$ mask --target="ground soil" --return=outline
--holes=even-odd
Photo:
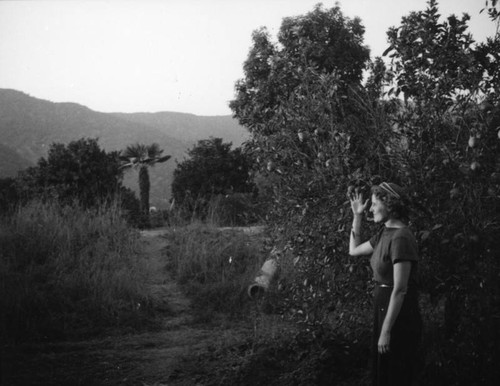
[[[30,344],[3,352],[1,377],[2,385],[139,385],[144,386],[177,385],[207,385],[207,379],[212,379],[221,364],[213,360],[214,354],[223,347],[237,347],[241,350],[245,350],[245,344],[253,334],[254,324],[250,321],[230,321],[225,318],[214,318],[209,322],[204,323],[194,320],[189,300],[181,291],[177,284],[164,268],[165,260],[161,255],[166,242],[162,229],[142,232],[144,250],[152,264],[156,265],[155,274],[150,283],[154,298],[159,308],[164,304],[165,311],[161,321],[161,327],[153,332],[133,333],[125,334],[121,331],[112,332],[108,335],[93,340],[36,344]],[[260,232],[260,228],[251,228],[244,231],[252,233]]]

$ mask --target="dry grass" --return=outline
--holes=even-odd
[[[178,228],[171,228],[167,235],[168,241],[167,257],[169,270],[174,273],[175,277],[192,299],[196,311],[200,317],[209,316],[213,312],[227,312],[231,314],[236,314],[247,309],[248,304],[246,291],[248,286],[253,280],[262,263],[262,236],[249,235],[237,230],[220,230],[215,226],[193,221],[190,225]]]
[[[2,340],[13,341],[50,338],[66,338],[73,335],[89,335],[111,326],[136,325],[142,321],[147,298],[145,283],[147,266],[138,253],[138,233],[130,228],[122,218],[119,208],[113,205],[90,211],[74,206],[61,207],[57,204],[34,201],[19,209],[9,218],[0,221],[0,240],[2,247],[0,251],[0,306],[2,310],[1,322]]]

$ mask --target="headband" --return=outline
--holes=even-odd
[[[396,198],[401,199],[401,197],[388,183],[384,182],[383,182],[378,186],[382,189],[391,195]]]

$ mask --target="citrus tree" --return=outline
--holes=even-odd
[[[449,349],[446,362],[450,377],[461,377],[471,382],[478,380],[471,370],[482,366],[483,381],[488,383],[496,371],[491,358],[498,358],[498,335],[495,331],[497,322],[486,316],[499,311],[500,291],[498,284],[500,269],[497,258],[500,247],[498,236],[500,225],[498,221],[500,177],[500,128],[499,81],[500,39],[498,34],[481,44],[476,44],[468,31],[469,16],[440,18],[437,1],[431,0],[424,11],[414,12],[403,18],[400,27],[389,29],[388,38],[390,46],[386,51],[390,64],[388,72],[394,81],[387,85],[388,95],[399,95],[403,102],[397,114],[391,117],[392,124],[405,140],[405,147],[397,149],[399,173],[425,211],[414,218],[414,226],[417,230],[421,248],[424,288],[433,299],[445,301],[444,341],[439,342],[440,350]],[[462,355],[452,357],[451,353],[458,350]]]
[[[284,18],[278,34],[278,42],[273,43],[265,27],[253,32],[253,45],[243,66],[245,77],[236,83],[236,98],[230,102],[231,109],[240,122],[253,133],[267,134],[280,129],[268,123],[284,115],[280,107],[286,105],[290,97],[294,97],[295,91],[303,82],[309,71],[314,70],[323,74],[332,74],[341,81],[336,85],[341,88],[340,92],[345,92],[348,85],[359,84],[369,57],[369,49],[362,44],[364,28],[358,18],[350,19],[343,16],[339,7],[324,10],[320,3],[313,11],[304,16]]]
[[[430,0],[425,10],[412,13],[402,19],[401,25],[388,31],[388,47],[385,61],[378,58],[369,63],[360,21],[345,18],[338,7],[326,10],[319,6],[304,16],[284,19],[275,45],[265,29],[256,30],[248,58],[244,65],[245,77],[236,83],[236,96],[230,105],[236,118],[253,133],[249,146],[254,158],[256,171],[268,177],[271,208],[268,214],[282,270],[280,303],[301,323],[311,326],[323,326],[333,319],[333,326],[345,336],[359,336],[360,331],[368,331],[368,296],[371,276],[369,267],[347,257],[347,243],[352,217],[345,193],[348,187],[362,189],[381,180],[389,180],[409,187],[412,204],[412,227],[417,235],[421,252],[422,290],[434,303],[445,304],[444,323],[434,331],[441,339],[427,340],[435,363],[429,367],[429,380],[440,373],[438,382],[451,383],[464,379],[473,384],[478,368],[484,370],[481,380],[487,384],[498,372],[494,365],[499,355],[498,319],[486,317],[488,313],[499,314],[498,214],[500,181],[499,34],[477,44],[468,32],[469,16],[440,18],[437,2]],[[370,73],[364,84],[359,75],[367,68]],[[498,15],[490,8],[491,17],[498,21]]]
[[[378,175],[393,175],[388,144],[392,141],[390,125],[385,117],[395,108],[395,104],[382,102],[377,99],[381,83],[372,76],[370,92],[362,85],[362,72],[369,67],[369,51],[363,44],[364,29],[359,19],[350,19],[344,16],[339,7],[324,10],[319,4],[313,11],[303,16],[284,19],[278,34],[278,43],[274,44],[266,30],[254,31],[252,48],[244,65],[245,77],[236,83],[236,97],[230,104],[235,116],[253,135],[247,146],[255,161],[255,172],[268,178],[270,209],[268,213],[268,222],[273,230],[273,244],[280,253],[282,299],[280,304],[298,321],[307,325],[325,325],[325,320],[333,315],[338,318],[335,324],[339,329],[356,320],[361,323],[362,314],[367,312],[370,275],[364,264],[354,264],[347,255],[347,244],[351,215],[346,196],[347,187],[352,183],[364,188]]]

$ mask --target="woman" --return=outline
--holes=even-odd
[[[384,182],[372,188],[371,209],[375,223],[383,223],[384,227],[368,241],[360,243],[362,217],[369,200],[363,201],[363,195],[357,191],[350,194],[351,207],[354,217],[350,238],[349,253],[352,257],[372,254],[370,262],[376,284],[374,294],[374,334],[372,351],[373,359],[373,385],[393,385],[398,386],[411,385],[414,378],[421,331],[421,320],[418,306],[417,283],[417,265],[418,257],[416,240],[406,223],[408,212],[403,189],[396,184]]]

